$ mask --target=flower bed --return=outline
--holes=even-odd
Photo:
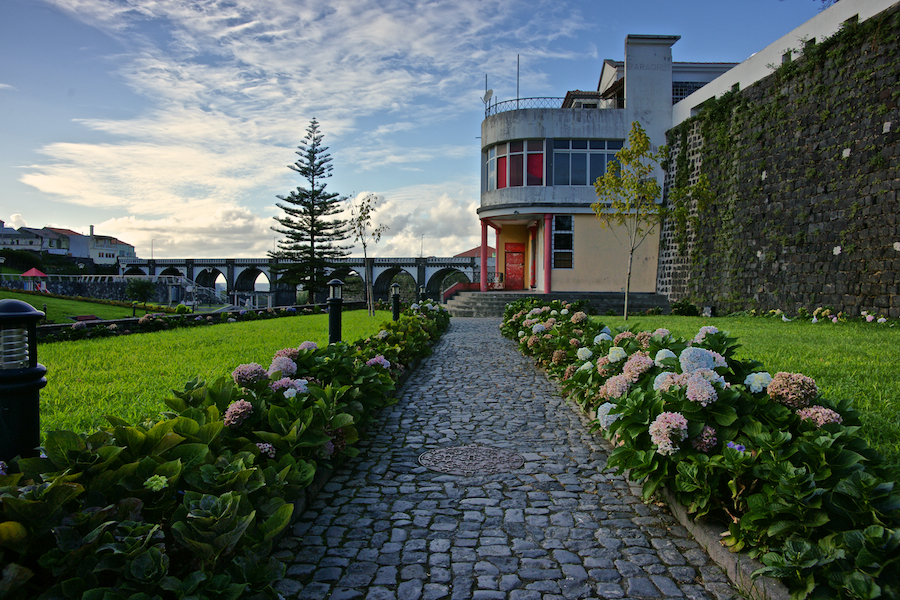
[[[665,485],[692,516],[718,519],[726,530],[722,542],[734,552],[745,550],[766,565],[758,573],[783,579],[796,597],[896,598],[900,593],[900,497],[880,466],[880,456],[857,435],[859,420],[849,400],[837,402],[820,397],[814,380],[797,373],[766,373],[758,362],[735,360],[736,340],[712,327],[703,327],[692,340],[676,338],[663,328],[653,332],[621,330],[616,333],[583,317],[575,308],[560,302],[519,301],[508,306],[500,329],[560,381],[565,393],[585,411],[596,410],[595,428],[615,445],[607,465],[642,483],[645,499]]]
[[[283,576],[286,567],[270,555],[274,538],[292,521],[295,500],[302,497],[318,471],[359,453],[353,445],[378,409],[392,402],[396,383],[408,367],[430,351],[430,345],[449,325],[449,314],[439,307],[408,310],[397,322],[385,322],[377,336],[351,344],[341,343],[321,348],[310,342],[277,351],[268,367],[254,363],[238,366],[230,378],[208,383],[194,379],[165,402],[170,411],[136,425],[108,416],[110,425],[90,434],[48,431],[42,457],[15,460],[10,467],[0,465],[0,556],[4,597],[17,599],[84,598],[124,599],[187,598],[275,598],[271,585]]]

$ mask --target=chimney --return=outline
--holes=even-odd
[[[93,239],[94,233],[94,226],[92,225],[89,226],[90,230],[90,234],[89,234]]]

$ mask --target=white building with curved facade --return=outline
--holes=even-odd
[[[507,290],[562,291],[621,291],[624,287],[627,258],[613,230],[603,230],[590,206],[597,200],[593,184],[623,146],[632,122],[639,121],[650,137],[654,149],[665,142],[665,132],[671,127],[673,99],[678,101],[734,66],[730,63],[672,63],[672,46],[680,36],[629,35],[625,40],[625,61],[604,61],[597,91],[572,91],[564,98],[530,98],[507,101],[488,106],[482,126],[481,205],[477,212],[481,221],[482,247],[487,247],[489,229],[497,232],[497,280],[489,283],[486,264],[481,266],[481,291],[497,286]],[[655,292],[659,235],[650,235],[636,252],[630,289],[636,292]]]

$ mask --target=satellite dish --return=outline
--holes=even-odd
[[[493,91],[494,90],[490,89],[485,92],[483,99],[483,102],[486,104],[490,101],[492,97]]]
[[[185,291],[188,293],[192,293],[193,291],[193,286],[186,286]]]

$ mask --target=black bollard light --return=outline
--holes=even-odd
[[[39,390],[47,384],[45,367],[37,363],[36,342],[36,325],[45,314],[20,300],[6,299],[0,302],[0,460],[8,462],[17,456],[26,458],[39,456],[40,435]]]
[[[341,321],[342,299],[342,290],[343,282],[338,279],[332,279],[327,284],[329,287],[329,297],[327,302],[329,313],[329,344],[333,344],[341,341]]]
[[[400,310],[400,284],[395,282],[391,284],[392,296],[392,320],[396,322],[399,320]]]

